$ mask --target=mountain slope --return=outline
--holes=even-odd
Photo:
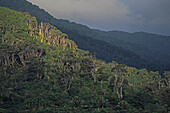
[[[118,62],[139,68],[143,68],[144,67],[150,70],[154,70],[154,71],[158,70],[162,72],[166,70],[170,70],[170,54],[169,56],[170,45],[169,47],[170,38],[166,36],[155,35],[141,32],[139,33],[130,33],[115,31],[106,32],[98,30],[92,29],[90,29],[86,26],[72,22],[67,21],[69,20],[57,19],[53,18],[52,16],[42,9],[24,0],[1,0],[0,5],[3,6],[20,11],[27,12],[36,17],[37,17],[38,22],[44,21],[49,23],[55,26],[61,30],[62,32],[66,32],[69,36],[69,38],[76,42],[79,47],[86,50],[97,53],[97,58],[101,59],[108,62],[113,60]]]
[[[121,63],[126,64],[130,66],[134,66],[138,68],[142,68],[146,66],[147,62],[143,60],[137,55],[132,52],[123,49],[117,46],[109,44],[109,43],[102,41],[94,39],[91,37],[85,35],[81,35],[84,34],[78,31],[79,30],[81,29],[86,32],[86,30],[88,30],[87,34],[88,33],[91,31],[88,27],[84,26],[83,25],[83,29],[82,29],[82,25],[80,25],[73,23],[68,22],[70,21],[60,19],[56,19],[54,18],[46,12],[38,7],[24,0],[8,0],[10,1],[1,0],[0,2],[1,6],[5,6],[10,8],[13,9],[20,11],[28,12],[32,15],[37,17],[38,22],[39,22],[43,21],[48,22],[60,29],[61,31],[66,32],[69,36],[70,39],[74,40],[81,49],[88,50],[91,52],[96,52],[97,54],[97,58],[104,60],[107,62],[113,61],[113,60],[118,62]],[[71,29],[71,28],[75,28],[76,29]]]
[[[38,24],[36,18],[31,16],[27,13],[17,12],[4,7],[0,7],[0,75],[0,112],[39,112],[48,112],[52,113],[61,112],[77,112],[81,113],[88,112],[125,112],[129,113],[134,112],[168,112],[169,101],[169,87],[170,85],[169,80],[170,72],[166,72],[161,76],[158,72],[148,71],[144,69],[139,70],[131,67],[114,62],[106,63],[95,58],[95,53],[90,53],[77,48],[77,46],[73,41],[68,39],[68,36],[55,27],[47,23],[42,22]]]
[[[112,45],[114,42],[116,46],[117,45],[121,46],[123,48],[129,48],[127,49],[131,50],[139,55],[143,58],[147,59],[147,57],[156,60],[164,62],[168,62],[169,65],[169,59],[168,59],[170,55],[170,44],[169,46],[170,41],[170,37],[168,36],[164,36],[153,34],[146,33],[142,32],[130,33],[114,31],[110,31],[112,32],[108,32],[104,34],[109,37],[107,38],[100,39],[111,43]],[[115,38],[126,42],[125,44],[115,43]],[[166,57],[168,58],[165,58]]]

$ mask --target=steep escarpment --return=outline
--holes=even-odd
[[[73,41],[69,40],[67,35],[62,33],[61,31],[57,29],[53,26],[49,24],[41,22],[40,26],[37,22],[35,17],[31,17],[28,13],[21,13],[12,11],[5,8],[1,8],[1,17],[0,24],[1,22],[0,30],[1,36],[0,34],[1,40],[1,50],[0,48],[1,53],[6,53],[0,55],[0,65],[7,65],[14,64],[14,62],[21,65],[25,65],[25,59],[26,59],[33,55],[34,56],[38,56],[40,57],[45,54],[45,48],[41,47],[38,46],[38,42],[44,45],[48,45],[53,46],[57,48],[59,48],[64,51],[64,50],[69,49],[75,51],[78,49],[76,44]],[[18,17],[20,18],[16,18],[16,16]],[[5,11],[9,10],[8,11],[8,12]]]
[[[35,36],[37,38],[39,35],[41,38],[41,42],[47,43],[47,44],[59,47],[61,44],[63,47],[63,49],[66,49],[67,47],[71,49],[75,49],[75,50],[77,49],[76,44],[72,41],[69,40],[67,34],[62,33],[62,32],[53,26],[47,23],[45,23],[41,22],[38,26],[38,24],[35,17],[32,17],[26,13],[25,12],[25,16],[26,18],[25,23],[27,24],[29,29],[30,29],[28,33],[29,33],[30,36]]]

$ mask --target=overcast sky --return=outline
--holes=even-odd
[[[108,31],[112,30],[116,30],[132,32],[143,31],[151,33],[161,34],[168,35],[170,36],[170,0],[27,0],[39,6],[44,9],[55,17],[59,19],[61,19],[60,18],[69,20],[73,22],[84,24],[90,27],[91,28],[96,28],[102,30]]]

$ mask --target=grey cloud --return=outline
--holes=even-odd
[[[131,23],[134,27],[134,29],[139,30],[141,30],[155,33],[162,34],[170,35],[170,6],[170,1],[168,0],[120,0],[128,6],[130,12],[131,12],[129,16],[133,21],[133,19],[135,20]],[[136,27],[137,25],[139,26],[138,28]]]
[[[122,30],[130,32],[140,31],[144,31],[153,33],[170,35],[170,6],[170,0],[27,0],[38,5],[46,10],[51,14],[57,18],[62,18],[67,19],[74,22],[86,24],[92,28],[96,28],[104,30]]]

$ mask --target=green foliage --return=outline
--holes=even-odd
[[[148,71],[145,68],[140,70],[115,62],[106,63],[95,58],[95,54],[77,48],[77,46],[74,41],[68,39],[67,35],[63,34],[56,28],[48,24],[42,24],[46,31],[51,30],[51,32],[42,33],[42,26],[38,25],[34,17],[32,17],[28,14],[24,13],[24,14],[4,8],[0,7],[0,11],[3,19],[1,22],[4,28],[0,30],[1,32],[0,43],[0,112],[75,112],[125,112],[129,113],[136,112],[168,112],[169,102],[169,71],[165,72],[162,77],[158,72]],[[9,24],[14,21],[17,23]],[[33,23],[28,24],[27,21],[28,21]],[[7,19],[10,23],[6,22]],[[24,21],[24,18],[28,20]],[[61,37],[62,35],[67,37]]]
[[[63,33],[59,30],[53,30],[52,32],[51,30],[51,35],[53,35],[57,33],[57,34],[61,34]]]
[[[64,33],[61,35],[64,36],[68,37],[68,35]]]

